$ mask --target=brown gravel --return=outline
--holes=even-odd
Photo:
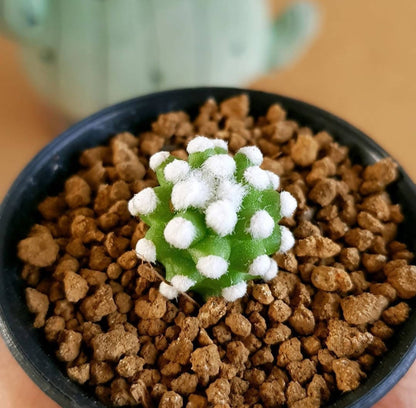
[[[249,100],[244,94],[219,103],[208,99],[193,122],[185,112],[171,112],[159,115],[149,131],[137,137],[125,132],[114,136],[107,145],[85,150],[80,157],[80,171],[68,179],[59,195],[46,198],[38,207],[43,218],[18,245],[18,255],[23,262],[22,277],[26,283],[26,300],[30,311],[35,315],[34,326],[43,330],[57,356],[64,363],[70,379],[93,389],[103,403],[114,406],[141,405],[147,408],[269,407],[284,406],[291,408],[319,407],[343,392],[354,390],[386,350],[396,328],[408,318],[411,311],[407,301],[416,295],[416,267],[411,265],[413,254],[396,239],[397,224],[403,221],[400,205],[392,203],[384,189],[397,178],[397,165],[389,158],[367,167],[352,164],[346,147],[338,145],[327,132],[315,133],[286,118],[286,112],[278,105],[272,105],[263,117],[249,117]],[[263,167],[280,174],[282,187],[293,194],[299,202],[295,217],[281,221],[292,229],[297,240],[295,248],[287,254],[274,254],[280,269],[278,276],[269,283],[251,282],[246,297],[228,305],[222,298],[211,298],[200,307],[183,295],[175,302],[166,300],[157,290],[160,274],[148,265],[139,263],[133,251],[136,243],[146,233],[146,225],[128,214],[127,202],[134,193],[157,184],[154,173],[148,169],[148,157],[166,145],[174,145],[176,157],[186,157],[185,145],[196,133],[227,140],[232,152],[245,145],[258,144],[265,155]]]

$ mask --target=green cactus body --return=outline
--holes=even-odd
[[[253,279],[271,280],[276,276],[278,270],[276,262],[269,256],[277,251],[285,252],[293,246],[294,238],[288,229],[278,224],[282,216],[292,216],[296,208],[296,200],[287,192],[278,193],[279,177],[273,173],[259,168],[264,157],[256,146],[243,147],[234,157],[228,155],[227,145],[224,141],[197,136],[188,145],[189,161],[179,160],[166,152],[158,152],[150,158],[150,166],[155,172],[160,185],[154,188],[146,188],[134,196],[129,203],[129,209],[132,215],[140,217],[149,227],[145,237],[137,242],[136,251],[139,258],[149,262],[160,262],[165,267],[165,278],[170,284],[163,282],[159,289],[167,298],[174,298],[181,292],[191,290],[205,297],[223,295],[230,302],[246,294],[246,281]]]

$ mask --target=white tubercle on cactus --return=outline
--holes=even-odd
[[[176,288],[179,292],[185,292],[191,288],[196,282],[188,277],[183,275],[176,275],[171,279],[171,283],[175,289]]]
[[[263,155],[259,148],[255,146],[246,146],[239,149],[238,152],[244,154],[248,159],[248,160],[256,166],[258,166],[262,163],[263,159]]]
[[[294,213],[297,207],[297,202],[295,198],[288,192],[283,190],[280,194],[280,204],[281,210],[280,210],[282,218],[283,217],[291,217]]]
[[[170,156],[170,153],[166,151],[161,151],[154,154],[150,157],[149,164],[150,168],[154,171],[156,171],[159,166]]]
[[[232,157],[227,154],[219,154],[210,157],[204,162],[202,167],[204,172],[208,172],[211,175],[217,178],[228,178],[232,176],[236,168],[236,164]]]
[[[174,161],[166,165],[165,169],[164,170],[164,175],[167,181],[174,183],[174,184],[179,182],[180,181],[188,175],[190,171],[190,168],[189,163],[183,160],[174,160]]]
[[[210,198],[212,194],[212,190],[205,180],[198,178],[200,177],[190,176],[188,179],[181,181],[174,185],[171,196],[171,200],[173,205],[176,210],[184,210],[190,207],[200,208],[204,207],[207,202]]]
[[[278,271],[278,266],[275,260],[271,258],[270,259],[270,266],[268,270],[263,276],[263,280],[266,282],[267,282],[273,279],[277,275]]]
[[[274,190],[276,190],[279,188],[280,184],[280,177],[274,173],[270,171],[266,170],[267,175],[268,174],[270,182]]]
[[[244,177],[246,181],[256,189],[261,191],[267,189],[271,184],[269,176],[266,171],[257,166],[251,166],[246,169],[244,173]]]
[[[227,151],[228,151],[228,143],[225,141],[221,139],[212,139],[214,146],[215,147],[221,148]]]
[[[271,262],[271,258],[267,255],[261,255],[254,259],[249,268],[248,273],[255,276],[264,276],[269,270]]]
[[[227,200],[231,202],[236,211],[240,208],[241,204],[246,193],[246,188],[241,184],[226,179],[221,181],[218,185],[216,193],[219,200]]]
[[[284,253],[290,250],[294,246],[295,242],[294,236],[288,228],[284,226],[280,226],[281,236],[281,240],[279,252]]]
[[[135,250],[136,253],[139,258],[145,261],[153,263],[156,262],[156,248],[153,242],[152,241],[145,238],[142,238],[137,242]]]
[[[174,247],[180,249],[187,249],[192,243],[196,235],[196,231],[195,227],[192,222],[182,217],[175,217],[170,220],[167,224],[164,230],[164,236],[166,241]]]
[[[222,289],[222,295],[224,299],[230,302],[232,302],[242,297],[246,294],[247,288],[247,284],[244,280],[235,285]]]
[[[254,239],[265,239],[271,235],[275,226],[274,220],[266,210],[259,210],[251,217],[250,221],[250,225],[248,231]]]
[[[147,215],[153,212],[156,208],[159,201],[153,189],[153,188],[148,187],[136,194],[134,196],[128,203],[128,209],[132,216],[137,216],[138,214]]]
[[[200,152],[202,152],[208,149],[211,149],[215,147],[214,143],[212,139],[209,139],[203,136],[197,136],[189,142],[186,149],[189,154]]]
[[[168,299],[170,300],[178,297],[179,292],[178,291],[176,288],[164,282],[161,282],[159,288],[159,292]]]
[[[200,257],[196,265],[197,270],[204,276],[208,278],[214,279],[218,279],[227,272],[228,266],[228,262],[223,258],[219,256],[213,255],[207,255],[209,256]]]
[[[226,200],[219,200],[214,202],[209,205],[205,212],[205,216],[206,224],[211,228],[219,235],[223,237],[233,232],[238,219],[237,214],[233,205],[230,201]]]

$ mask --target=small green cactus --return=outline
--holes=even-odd
[[[163,150],[150,157],[150,167],[155,171],[160,185],[154,188],[144,188],[129,201],[129,210],[133,216],[138,216],[150,227],[144,238],[138,241],[136,251],[139,258],[152,263],[158,261],[164,266],[166,273],[165,278],[170,284],[162,282],[160,286],[161,293],[171,299],[190,289],[206,298],[210,296],[222,296],[229,301],[233,301],[245,295],[248,280],[261,278],[266,281],[274,278],[279,270],[276,263],[269,255],[277,251],[285,252],[292,248],[294,241],[293,235],[286,227],[277,225],[281,217],[293,215],[297,202],[288,192],[277,193],[280,181],[277,175],[259,167],[263,160],[262,152],[255,146],[243,147],[232,158],[228,153],[227,144],[222,140],[198,136],[189,142],[187,149],[189,156],[188,161],[178,159]]]

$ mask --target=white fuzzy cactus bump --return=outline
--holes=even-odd
[[[218,200],[209,205],[205,212],[206,220],[206,224],[211,228],[219,235],[223,237],[232,233],[237,222],[238,218],[234,206],[232,202],[228,200]]]
[[[266,170],[266,172],[269,178],[269,180],[274,190],[277,190],[280,186],[280,177],[274,173],[270,171]]]
[[[166,241],[174,247],[180,249],[184,249],[189,248],[196,235],[196,231],[195,227],[192,222],[188,220],[181,217],[176,217],[169,221],[164,230],[164,236]]]
[[[222,291],[222,295],[227,301],[232,302],[242,297],[246,294],[247,288],[247,282],[243,281],[229,287],[224,288]]]
[[[251,217],[249,231],[251,235],[254,239],[264,239],[269,237],[272,233],[275,226],[274,220],[266,210],[259,210]]]
[[[187,152],[190,154],[194,153],[203,152],[209,149],[211,149],[215,147],[215,145],[212,139],[209,139],[203,136],[197,136],[189,142],[187,148]]]
[[[212,139],[212,141],[214,145],[214,147],[217,147],[222,149],[226,151],[228,151],[228,143],[225,141],[221,139]]]
[[[236,211],[238,211],[240,207],[244,197],[246,195],[247,189],[241,184],[232,181],[228,179],[220,181],[217,188],[217,196],[219,200],[225,200],[230,201]]]
[[[177,183],[186,177],[190,171],[190,167],[188,163],[186,161],[180,160],[174,160],[174,161],[166,165],[165,170],[164,168],[164,173],[166,180],[173,183]]]
[[[197,270],[204,276],[213,279],[217,279],[224,275],[227,271],[228,266],[228,262],[224,258],[214,255],[209,255],[207,256],[200,257],[196,265]]]
[[[203,208],[206,204],[212,195],[212,192],[209,185],[201,178],[200,178],[193,175],[188,178],[174,185],[172,192],[172,198],[171,196],[172,203],[176,210],[185,210],[190,207]]]
[[[203,164],[203,170],[211,174],[212,176],[223,179],[224,178],[230,178],[234,174],[236,167],[235,160],[234,162],[233,158],[226,154],[220,154],[213,156],[209,157]]]
[[[156,262],[156,248],[153,242],[145,238],[142,238],[137,242],[135,250],[136,253],[139,258],[145,261],[153,263]]]
[[[291,217],[294,213],[296,210],[297,206],[297,202],[295,198],[288,192],[283,190],[280,194],[281,215],[284,217]]]
[[[269,281],[273,279],[277,275],[278,271],[278,266],[275,260],[271,258],[270,262],[270,266],[268,270],[263,276],[264,281],[268,282]]]
[[[155,171],[170,155],[170,153],[165,151],[161,151],[156,153],[150,157],[149,164],[150,168]]]
[[[258,166],[262,163],[263,159],[263,155],[258,147],[254,146],[246,146],[239,149],[238,152],[244,154],[253,165]]]
[[[173,299],[178,297],[179,291],[174,287],[164,282],[161,282],[159,288],[159,292],[168,299]]]
[[[244,173],[244,177],[247,182],[257,190],[264,190],[270,187],[271,183],[270,177],[266,171],[257,166],[251,166],[246,169]]]
[[[279,252],[284,253],[289,251],[294,246],[295,242],[294,236],[288,228],[284,226],[280,226],[281,234],[281,242]]]
[[[172,286],[175,288],[180,292],[185,292],[191,288],[195,283],[195,281],[183,275],[175,275],[171,280]]]
[[[253,260],[253,261],[249,268],[249,273],[254,276],[263,276],[269,271],[271,263],[271,258],[267,255],[261,255],[257,257]]]
[[[134,216],[141,214],[146,215],[153,212],[155,210],[158,203],[158,199],[153,189],[149,187],[134,195],[134,197],[129,201],[128,206],[129,212]]]

